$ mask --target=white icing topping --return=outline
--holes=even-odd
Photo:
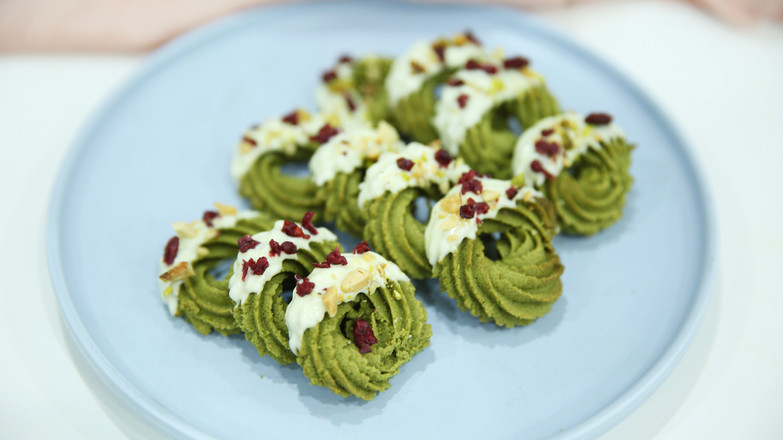
[[[441,192],[445,193],[458,180],[461,175],[470,170],[461,158],[454,159],[445,167],[441,166],[435,159],[436,149],[419,143],[411,143],[400,151],[383,153],[375,164],[371,165],[368,169],[364,180],[359,186],[358,206],[362,207],[365,202],[380,197],[386,192],[397,193],[408,187],[428,187],[433,184],[437,185]],[[414,162],[414,166],[408,171],[401,169],[397,163],[400,158],[405,158]]]
[[[283,121],[281,117],[275,117],[269,118],[259,125],[253,127],[246,131],[235,152],[230,167],[231,174],[234,179],[239,181],[261,155],[273,151],[281,151],[288,155],[294,154],[298,147],[306,144],[311,136],[315,135],[324,124],[329,122],[336,126],[340,119],[319,114],[311,116],[304,111],[298,110],[300,120],[298,126]],[[246,139],[252,140],[255,144],[247,141]]]
[[[284,220],[278,220],[271,230],[257,233],[251,237],[259,243],[255,248],[239,253],[233,267],[233,273],[229,281],[229,295],[237,307],[246,300],[251,293],[257,293],[261,291],[265,283],[274,276],[282,271],[283,261],[296,258],[296,254],[288,254],[280,251],[280,255],[271,256],[269,242],[274,239],[278,244],[289,241],[296,245],[297,250],[308,249],[311,243],[333,240],[337,240],[336,236],[326,228],[317,228],[318,234],[312,234],[304,228],[304,232],[310,238],[292,237],[283,232]],[[256,262],[265,257],[269,265],[262,274],[254,274],[252,270],[247,271],[243,281],[243,266],[246,261],[252,260]]]
[[[459,146],[464,140],[467,131],[472,127],[478,124],[485,114],[502,103],[518,98],[532,88],[543,83],[542,77],[529,69],[504,69],[502,60],[495,57],[485,59],[484,64],[495,66],[497,73],[490,74],[481,69],[461,70],[452,77],[465,83],[458,86],[445,85],[436,104],[435,115],[432,121],[439,134],[445,148],[452,154],[458,154]],[[460,104],[460,95],[466,95],[463,99],[464,107]]]
[[[371,119],[368,109],[361,96],[356,89],[353,76],[354,71],[352,62],[339,62],[333,71],[337,77],[329,83],[322,82],[315,88],[316,105],[320,112],[331,115],[341,121],[344,127],[364,126],[370,124]],[[351,110],[348,100],[349,98],[355,109]]]
[[[434,205],[425,232],[425,249],[428,260],[433,266],[447,255],[455,251],[463,240],[476,238],[479,225],[476,218],[483,220],[496,217],[500,209],[515,207],[518,199],[528,200],[533,197],[542,197],[541,193],[529,187],[520,188],[515,196],[510,199],[505,192],[512,186],[511,181],[488,178],[475,178],[482,183],[482,194],[476,194],[472,192],[461,194],[462,184],[455,186],[439,201]],[[489,206],[489,211],[483,214],[476,213],[474,217],[466,219],[459,216],[460,206],[467,204],[470,197],[477,203],[486,202]]]
[[[376,129],[365,127],[349,128],[332,137],[329,141],[318,148],[309,161],[309,166],[313,182],[317,185],[322,186],[333,179],[339,173],[350,173],[354,170],[364,166],[366,160],[375,161],[385,151],[399,151],[403,146],[395,129],[386,122],[381,121]]]
[[[402,99],[419,90],[427,79],[441,72],[446,68],[463,66],[469,59],[484,58],[484,48],[469,41],[462,41],[462,45],[458,45],[453,41],[449,41],[444,51],[444,62],[441,62],[430,42],[423,41],[416,43],[405,53],[394,60],[386,80],[386,86],[391,106],[395,105]],[[415,62],[416,68],[412,67]]]
[[[575,112],[566,113],[545,118],[539,121],[524,132],[517,141],[512,162],[512,168],[515,175],[524,174],[525,181],[539,188],[546,181],[546,175],[542,172],[535,172],[530,168],[534,161],[538,161],[546,172],[554,176],[558,176],[563,169],[571,166],[575,160],[589,148],[600,149],[602,141],[614,138],[624,137],[624,132],[620,127],[614,124],[600,125],[591,125],[584,122],[585,116]],[[557,143],[559,152],[551,157],[536,150],[535,144],[540,140]],[[564,141],[567,137],[573,146],[569,149],[564,149]],[[555,131],[546,137],[542,135],[542,131],[549,129]]]
[[[289,345],[293,353],[297,354],[305,331],[321,322],[327,313],[333,314],[340,303],[352,301],[361,293],[372,294],[377,288],[385,286],[387,280],[401,282],[410,280],[396,265],[375,252],[369,251],[359,255],[350,253],[341,254],[347,261],[347,265],[333,265],[328,268],[316,268],[306,279],[315,285],[312,292],[302,297],[294,293],[285,313],[285,319],[289,334]],[[331,304],[332,311],[327,304]]]
[[[159,262],[159,271],[161,275],[183,262],[191,264],[199,257],[199,248],[206,242],[216,236],[218,229],[233,227],[238,220],[257,217],[259,213],[255,211],[241,211],[234,215],[220,215],[211,221],[212,226],[208,225],[201,219],[188,223],[184,222],[178,222],[173,225],[179,240],[177,255],[171,265],[165,263],[162,256]],[[158,282],[163,300],[172,315],[176,313],[178,301],[178,293],[185,280],[165,281],[158,278]]]

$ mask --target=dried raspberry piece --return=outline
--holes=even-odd
[[[363,354],[371,352],[372,350],[371,346],[379,342],[374,333],[369,323],[360,316],[355,322],[355,325],[353,330],[354,340],[355,344],[359,347],[359,352]]]
[[[535,160],[531,163],[530,167],[532,171],[537,172],[543,173],[547,179],[554,179],[555,177],[544,169],[542,165],[539,160]]]
[[[315,286],[315,284],[310,281],[307,277],[302,278],[298,275],[294,275],[297,281],[296,292],[301,298],[312,292]]]
[[[337,73],[333,70],[332,70],[325,72],[322,76],[322,78],[323,82],[327,83],[337,78]]]
[[[317,142],[323,144],[327,142],[332,137],[338,134],[339,130],[333,127],[327,123],[321,127],[316,135],[310,137],[310,141]]]
[[[484,202],[479,202],[474,205],[473,206],[474,210],[477,215],[485,214],[489,211],[490,207],[488,203]]]
[[[511,199],[512,199],[518,194],[518,190],[513,186],[512,186],[505,191],[505,192],[508,198]]]
[[[242,281],[245,281],[248,271],[250,266],[249,267],[248,261],[243,261],[242,272]]]
[[[287,254],[291,255],[296,253],[297,251],[297,247],[294,243],[289,241],[285,241],[280,245],[280,249]]]
[[[240,252],[246,252],[251,249],[253,249],[260,243],[255,240],[249,235],[245,235],[245,236],[237,240]]]
[[[353,112],[356,110],[356,106],[352,98],[349,93],[345,92],[343,96],[350,111]]]
[[[298,237],[306,239],[310,239],[310,236],[304,233],[301,227],[300,227],[295,223],[285,219],[282,229],[281,227],[282,232],[291,237]]]
[[[474,217],[475,213],[474,207],[473,205],[465,204],[467,205],[462,205],[460,208],[459,214],[461,218],[469,219]]]
[[[545,129],[541,131],[541,135],[544,137],[550,136],[550,135],[554,133],[554,129],[550,129]]]
[[[255,261],[252,259],[249,260],[250,269],[254,275],[262,275],[269,266],[269,263],[266,257],[262,257]]]
[[[609,114],[603,113],[591,113],[585,118],[585,122],[592,125],[606,125],[612,122],[612,118]]]
[[[297,111],[294,111],[282,117],[282,121],[291,125],[298,125],[299,121],[299,115]]]
[[[542,139],[535,142],[535,148],[538,153],[551,157],[553,157],[559,153],[560,149],[559,145],[554,142],[548,142]]]
[[[464,84],[464,81],[461,80],[457,78],[452,78],[447,81],[447,85],[450,86],[455,87],[460,86]]]
[[[279,243],[272,239],[270,239],[269,245],[270,249],[269,256],[273,257],[275,256],[279,256],[281,253],[281,248]]]
[[[339,248],[335,248],[331,253],[326,256],[326,262],[332,265],[348,265],[347,260],[345,256],[341,255]]]
[[[464,35],[469,41],[478,46],[481,46],[481,42],[478,40],[472,32],[468,30],[464,32]]]
[[[165,264],[169,265],[173,264],[178,252],[179,242],[179,236],[173,236],[167,243],[164,250],[164,257],[163,259]]]
[[[210,227],[214,227],[212,221],[219,216],[219,213],[215,211],[205,211],[202,218],[206,225]]]
[[[469,180],[463,183],[461,190],[461,194],[465,194],[469,192],[472,192],[476,194],[480,194],[483,190],[483,186],[481,181],[473,179],[475,180]]]
[[[452,159],[451,155],[447,151],[443,149],[439,149],[434,156],[435,159],[438,163],[440,167],[447,167],[451,163]]]
[[[432,46],[433,51],[435,52],[441,63],[445,62],[445,44],[443,43],[437,43]]]
[[[311,263],[313,267],[318,268],[329,268],[330,266],[331,265],[327,262],[324,262],[320,263]]]
[[[257,146],[257,141],[251,138],[246,136],[247,137],[243,137],[242,141],[251,145],[254,147]]]
[[[504,68],[509,69],[520,69],[525,67],[529,65],[529,60],[523,57],[517,57],[509,58],[504,61]]]
[[[462,184],[469,180],[473,180],[476,176],[476,171],[472,169],[462,174],[457,183]]]
[[[362,241],[352,250],[353,254],[362,254],[371,250],[367,242],[366,241]]]
[[[467,61],[465,65],[465,69],[470,70],[477,70],[482,68],[481,64],[476,61],[477,60],[471,59]]]
[[[338,63],[342,64],[343,63],[350,63],[354,60],[353,59],[351,56],[347,55],[343,55],[338,59]]]
[[[469,97],[467,94],[460,94],[457,99],[458,104],[460,107],[461,108],[465,108],[465,107],[467,104]]]
[[[413,161],[402,157],[397,159],[396,163],[399,168],[406,171],[410,171],[413,167],[414,166],[414,162]]]
[[[483,70],[490,75],[495,74],[499,71],[498,70],[494,65],[488,64],[484,64],[482,67]]]
[[[318,235],[318,231],[314,225],[313,226],[312,220],[314,217],[314,212],[308,210],[304,215],[301,223],[303,227],[309,231],[313,235]]]

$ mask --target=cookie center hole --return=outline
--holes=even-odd
[[[424,196],[420,196],[416,198],[411,206],[412,215],[420,222],[426,224],[429,220],[431,210],[434,203],[429,197]]]
[[[280,172],[285,175],[296,177],[306,177],[311,175],[308,165],[308,161],[297,161],[295,162],[287,162],[282,164],[280,168]]]
[[[235,261],[231,259],[228,259],[221,261],[215,266],[211,269],[206,272],[216,280],[222,280],[226,278],[230,271]]]
[[[281,297],[287,305],[291,302],[293,295],[293,291],[296,286],[296,281],[293,275],[289,275],[282,283],[282,288]]]
[[[500,254],[498,250],[497,244],[502,238],[501,233],[492,233],[490,234],[481,234],[480,237],[481,240],[484,245],[484,254],[489,260],[496,261],[500,260]]]

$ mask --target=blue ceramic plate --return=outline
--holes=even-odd
[[[170,436],[242,438],[322,438],[381,438],[405,436],[520,438],[595,436],[609,429],[648,397],[670,372],[687,347],[707,303],[714,241],[708,197],[690,154],[659,109],[625,77],[581,47],[521,12],[497,8],[422,6],[407,3],[345,2],[265,8],[225,19],[183,37],[157,52],[85,128],[61,171],[53,197],[48,228],[48,251],[53,281],[64,320],[90,364],[131,410]],[[420,289],[434,332],[430,348],[415,357],[392,381],[392,388],[371,402],[340,398],[323,388],[310,386],[297,365],[283,367],[260,357],[244,337],[201,336],[182,320],[169,317],[156,286],[157,263],[174,221],[195,219],[215,201],[241,204],[227,168],[239,135],[251,124],[299,106],[313,107],[313,91],[321,73],[344,52],[398,54],[415,41],[453,33],[470,27],[488,46],[504,45],[509,53],[529,56],[567,110],[611,112],[638,148],[633,155],[634,186],[621,222],[591,238],[557,238],[556,246],[566,267],[563,295],[550,314],[527,327],[510,330],[480,323],[435,289]]]

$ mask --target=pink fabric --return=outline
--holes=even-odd
[[[79,50],[102,51],[141,51],[156,47],[179,34],[217,17],[249,7],[271,3],[276,0],[0,0],[0,52],[42,51],[70,51]],[[783,0],[679,0],[697,5],[733,24],[747,24],[765,18],[783,21]],[[526,9],[564,7],[569,4],[597,0],[494,0],[496,2]],[[466,4],[478,0],[461,0]]]

